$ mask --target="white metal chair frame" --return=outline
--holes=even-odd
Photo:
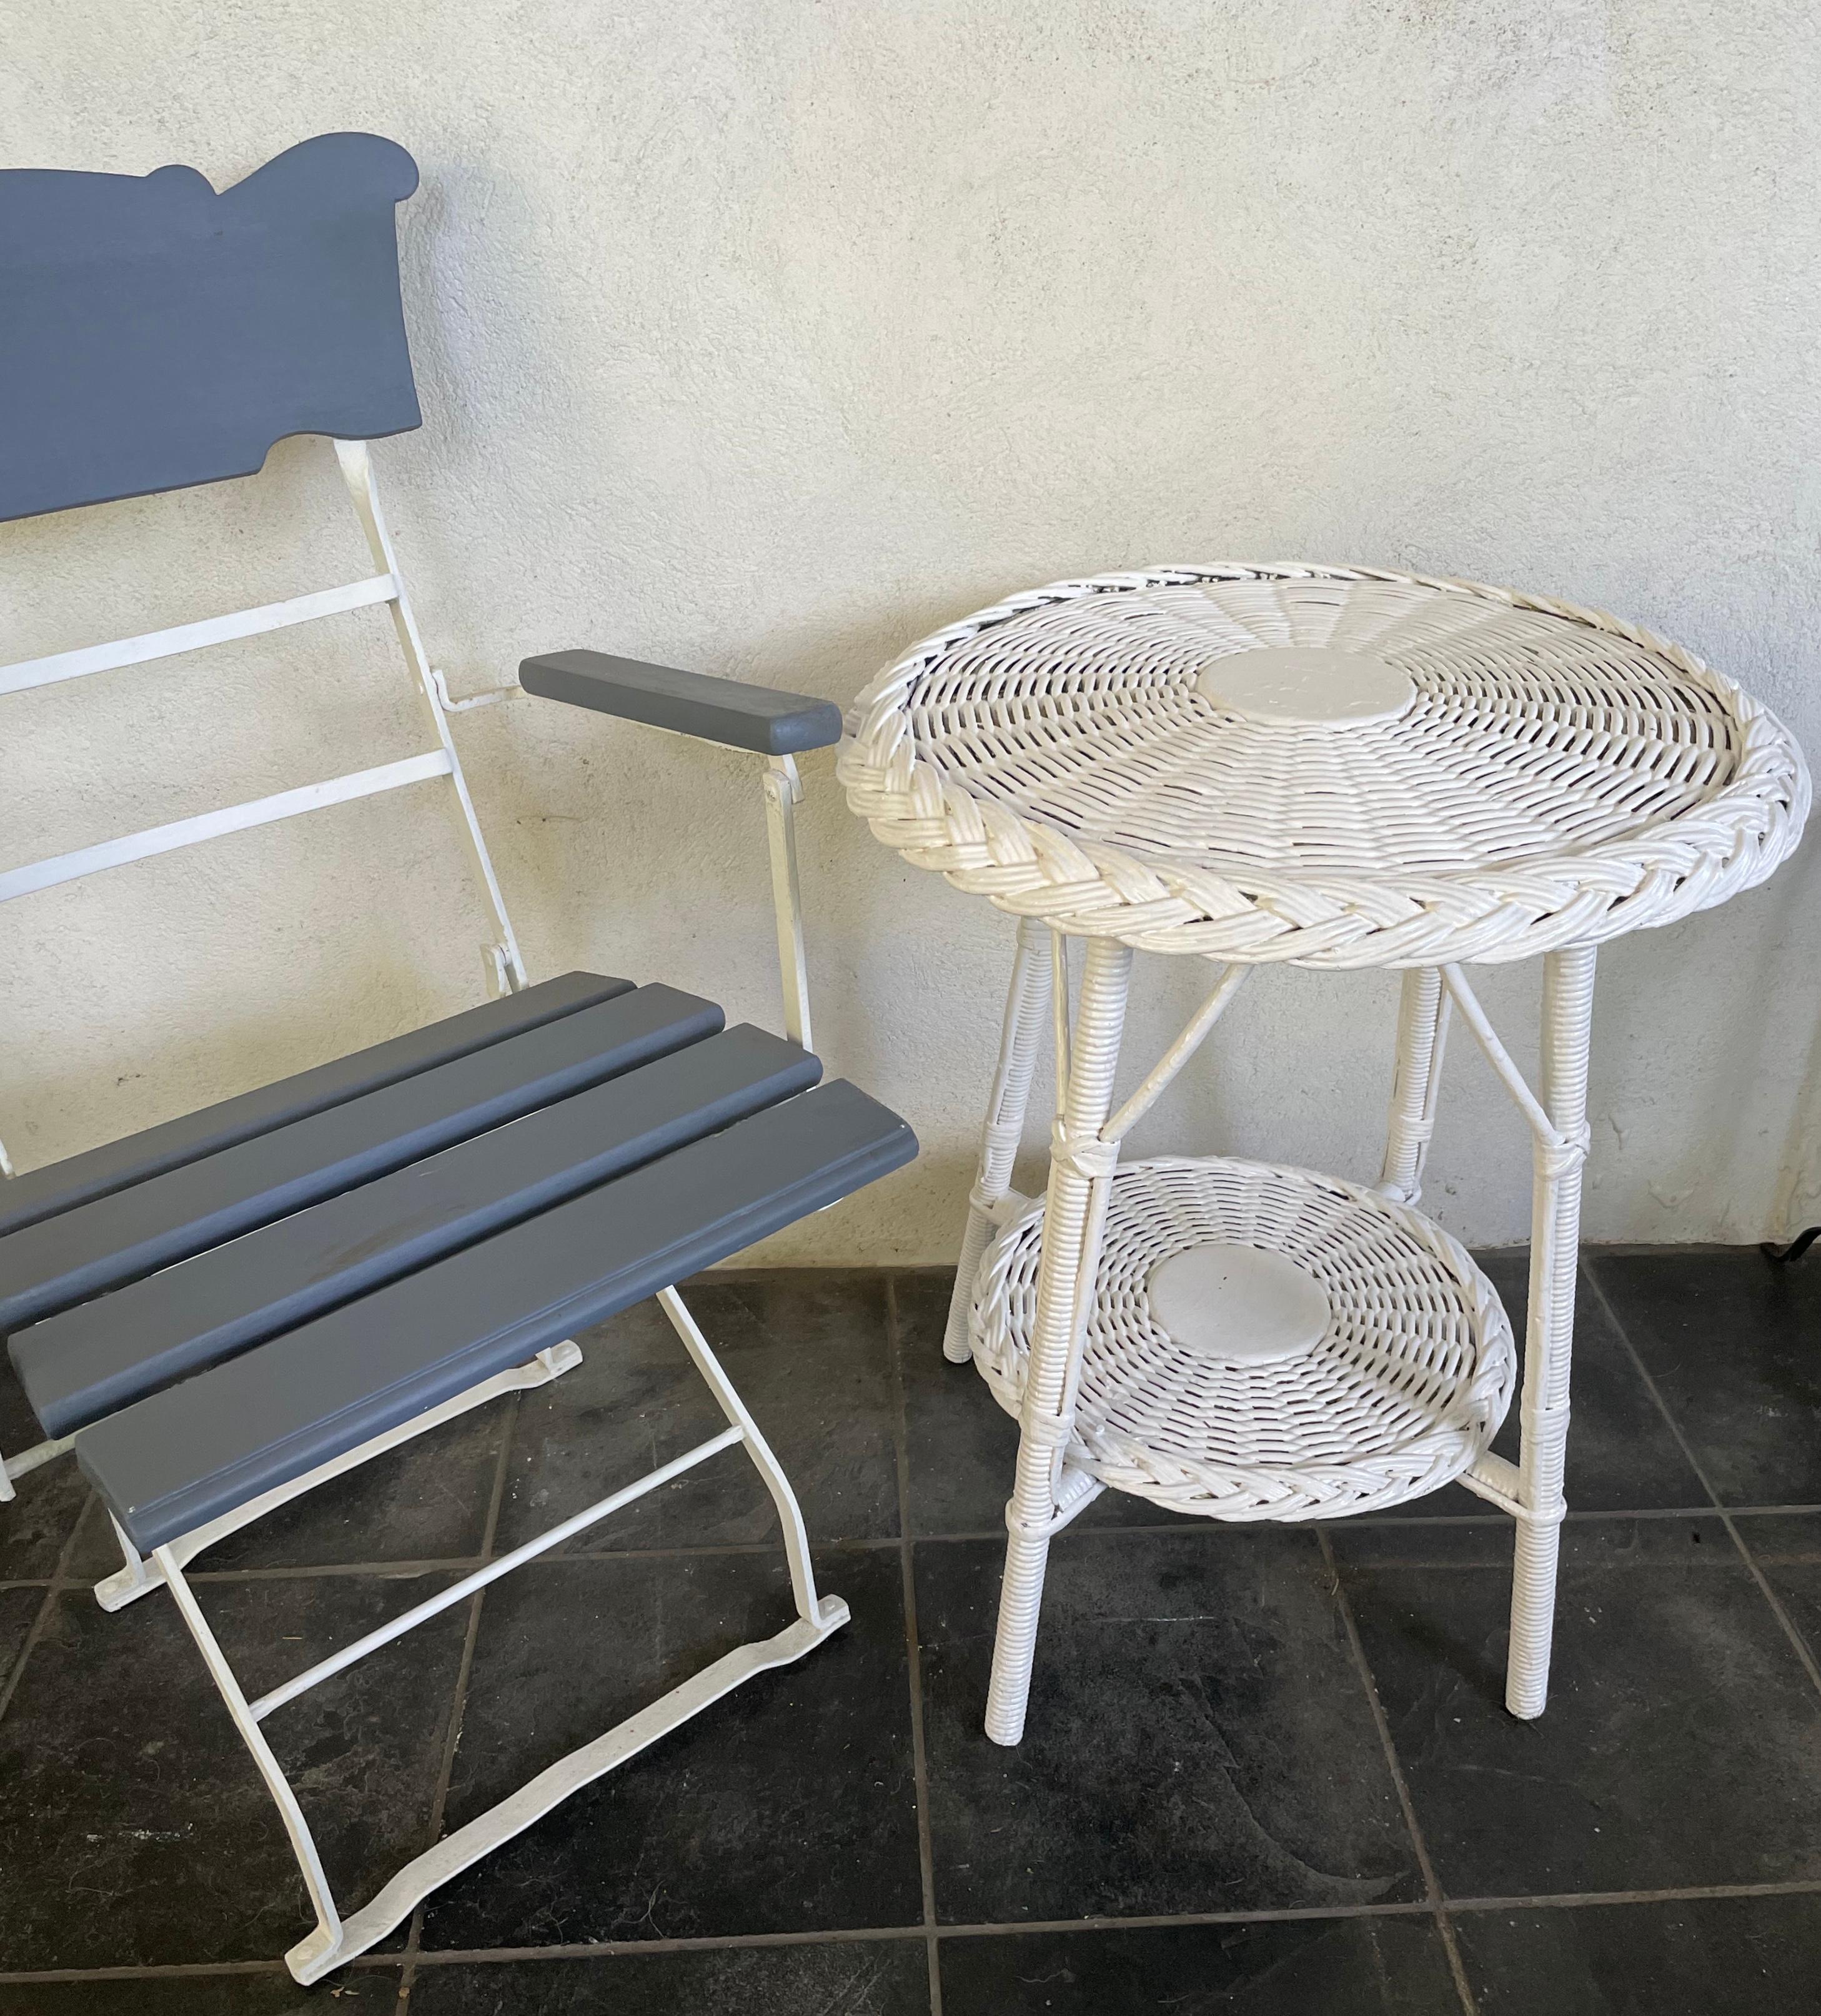
[[[115,1523],[125,1565],[96,1586],[97,1600],[112,1611],[166,1584],[282,1815],[316,1917],[316,1928],[286,1956],[298,1980],[311,1982],[381,1939],[427,1895],[588,1783],[621,1763],[757,1672],[797,1659],[848,1620],[846,1603],[817,1592],[801,1512],[788,1479],[673,1285],[657,1298],[729,1424],[726,1428],[329,1656],[257,1700],[248,1701],[198,1604],[184,1567],[207,1547],[287,1502],[489,1400],[546,1384],[581,1363],[581,1351],[571,1340],[550,1347],[347,1453],[142,1557]],[[773,1637],[738,1647],[612,1730],[555,1764],[401,1869],[363,1909],[344,1918],[337,1909],[300,1802],[259,1726],[279,1708],[478,1589],[725,1449],[743,1446],[776,1505],[791,1580],[797,1619]],[[369,578],[266,606],[0,668],[0,696],[163,658],[371,606],[388,607],[406,663],[429,712],[437,745],[426,754],[183,819],[0,873],[0,902],[195,843],[438,777],[447,777],[455,792],[470,852],[498,934],[484,950],[492,992],[515,992],[527,985],[527,971],[450,730],[449,716],[511,697],[516,686],[455,700],[426,652],[381,507],[367,443],[337,439],[334,450],[378,571]],[[767,755],[763,779],[786,1033],[806,1050],[812,1041],[794,820],[802,787],[792,757]],[[0,1462],[0,1501],[16,1496],[15,1481],[70,1449],[73,1437],[42,1442]],[[15,1172],[0,1146],[0,1172]]]
[[[455,792],[471,859],[499,934],[483,950],[490,992],[496,995],[522,990],[528,977],[450,729],[448,718],[519,696],[516,684],[453,700],[442,672],[430,663],[381,507],[368,443],[337,440],[333,445],[379,573],[351,583],[193,623],[0,667],[0,696],[175,656],[369,607],[388,606],[405,661],[427,708],[439,747],[422,754],[177,821],[0,872],[0,902],[211,839],[445,776]],[[806,1050],[813,1047],[795,831],[795,809],[804,793],[794,758],[766,756],[763,781],[786,1034]],[[68,1450],[70,1438],[45,1442],[0,1461],[0,1503],[15,1496],[14,1481]],[[0,1179],[14,1175],[14,1165],[0,1138]]]

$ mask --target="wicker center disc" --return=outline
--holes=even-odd
[[[1314,1277],[1282,1254],[1239,1244],[1206,1243],[1178,1251],[1158,1263],[1148,1274],[1147,1292],[1152,1319],[1182,1349],[1206,1359],[1241,1363],[1263,1363],[1305,1355],[1319,1344],[1329,1329],[1331,1312],[1328,1296]]]
[[[1293,727],[1356,725],[1393,721],[1405,713],[1414,700],[1416,688],[1409,676],[1394,664],[1363,653],[1333,647],[1263,647],[1225,653],[1206,663],[1195,682],[1199,690],[1218,707],[1262,725]]]

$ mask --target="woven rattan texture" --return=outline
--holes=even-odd
[[[1240,566],[1164,569],[1050,585],[970,617],[916,646],[856,702],[840,770],[851,804],[887,845],[1006,909],[1081,934],[1114,936],[1143,949],[1344,968],[1512,959],[1680,918],[1765,879],[1799,838],[1810,792],[1800,751],[1775,717],[1682,650],[1609,616],[1469,583],[1363,570]],[[1396,720],[1340,725],[1268,726],[1219,707],[1195,683],[1211,661],[1276,646],[1363,653],[1407,674],[1416,697]]]
[[[1513,1391],[1516,1362],[1510,1323],[1493,1288],[1459,1245],[1420,1215],[1369,1191],[1311,1172],[1228,1159],[1171,1159],[1127,1164],[1114,1175],[1093,1307],[1089,1319],[1070,1460],[1103,1482],[1186,1513],[1228,1520],[1290,1520],[1373,1510],[1434,1490],[1460,1474],[1485,1449],[1503,1420]],[[1307,1355],[1267,1363],[1222,1363],[1182,1349],[1151,1319],[1146,1285],[1152,1266],[1175,1252],[1211,1241],[1251,1245],[1288,1255],[1321,1283],[1333,1312],[1326,1337]],[[1006,1228],[991,1248],[977,1287],[970,1328],[976,1363],[1002,1407],[1018,1413],[1035,1309],[1043,1207],[1038,1204]]]

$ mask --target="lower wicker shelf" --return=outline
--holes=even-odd
[[[1494,1288],[1460,1245],[1419,1213],[1370,1190],[1309,1172],[1223,1157],[1131,1162],[1114,1175],[1067,1464],[1103,1483],[1182,1512],[1229,1521],[1310,1519],[1379,1510],[1434,1490],[1469,1468],[1496,1434],[1512,1397],[1517,1363],[1510,1323]],[[975,1363],[1002,1408],[1019,1413],[1035,1308],[1044,1211],[1040,1201],[1003,1227],[977,1276],[970,1330]]]

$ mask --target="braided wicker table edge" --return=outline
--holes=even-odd
[[[1289,963],[1341,970],[1509,962],[1662,924],[1722,902],[1769,877],[1798,844],[1810,806],[1811,781],[1799,747],[1777,717],[1691,653],[1645,628],[1598,610],[1476,582],[1387,569],[1296,563],[1213,563],[1141,569],[1060,581],[1014,596],[930,635],[887,667],[854,702],[837,769],[851,806],[886,847],[1007,912],[1075,935],[1114,937],[1140,950],[1251,963]],[[1242,880],[1073,837],[969,793],[916,751],[905,701],[912,686],[957,646],[995,626],[1061,602],[1135,590],[1246,580],[1390,583],[1540,614],[1618,638],[1661,660],[1720,701],[1739,729],[1741,750],[1733,779],[1697,811],[1550,863],[1517,863],[1507,871],[1325,878],[1249,874]]]

